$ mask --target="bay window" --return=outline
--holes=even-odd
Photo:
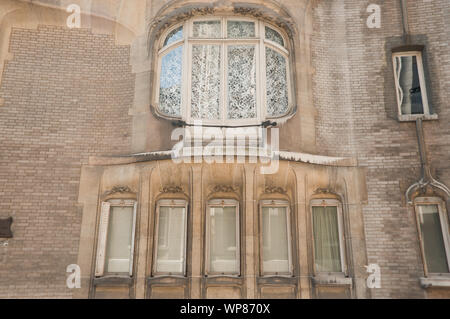
[[[162,37],[159,52],[157,91],[155,95],[157,110],[162,116],[181,119],[191,124],[195,121],[201,121],[206,124],[223,125],[259,124],[266,119],[286,116],[291,108],[289,66],[289,53],[283,32],[275,27],[259,20],[240,17],[217,17],[213,16],[191,19],[168,30]]]

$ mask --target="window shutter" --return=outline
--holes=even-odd
[[[97,251],[96,265],[95,276],[102,276],[104,273],[106,245],[108,227],[110,207],[110,202],[102,202],[101,208],[101,212],[99,226],[98,240]]]
[[[136,216],[137,204],[136,202],[134,203],[133,214],[132,231],[131,244],[130,259],[129,264],[130,266],[129,271],[129,275],[132,276],[133,270],[134,251],[135,236],[136,224]]]

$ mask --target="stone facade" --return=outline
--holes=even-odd
[[[424,45],[424,65],[430,103],[438,120],[424,120],[423,128],[426,153],[433,178],[450,187],[450,116],[449,101],[450,65],[449,39],[450,3],[445,0],[421,1],[406,0],[407,20],[402,12],[402,1],[316,0],[262,0],[232,1],[151,0],[33,1],[3,0],[0,6],[0,218],[13,217],[13,238],[0,241],[0,297],[77,298],[413,298],[450,298],[449,288],[423,288],[420,283],[424,270],[414,209],[404,196],[408,187],[420,178],[421,164],[415,123],[398,121],[391,49],[407,44]],[[245,14],[270,21],[286,30],[290,37],[292,77],[294,84],[296,111],[293,117],[277,125],[280,129],[280,149],[292,155],[281,158],[278,174],[261,176],[258,164],[173,164],[162,151],[171,150],[172,123],[157,116],[153,109],[156,43],[161,33],[175,21],[197,14]],[[136,237],[132,280],[95,278],[94,272],[101,201],[125,197],[138,201]],[[216,198],[235,198],[241,206],[241,277],[204,277],[205,201]],[[343,203],[348,271],[347,280],[322,282],[314,277],[310,209],[310,201],[316,198],[336,198]],[[186,277],[153,278],[152,271],[156,202],[162,198],[185,198],[189,203]],[[260,275],[259,242],[259,201],[268,198],[282,198],[290,202],[294,274],[291,278],[266,278]],[[76,2],[82,7],[81,29],[67,29],[65,7]],[[377,263],[381,269],[381,289],[367,289],[365,264]],[[83,272],[81,289],[68,289],[66,267],[77,263]],[[378,4],[381,9],[381,28],[369,29],[366,24],[369,4]],[[284,190],[283,194],[267,195],[264,188],[269,185]],[[233,192],[210,192],[217,185],[232,185]],[[127,192],[112,194],[112,188],[127,187]],[[449,213],[449,198],[437,191],[429,190],[446,200]]]

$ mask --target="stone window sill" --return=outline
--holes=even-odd
[[[133,282],[133,278],[129,276],[123,276],[109,275],[111,276],[107,276],[94,278],[94,285],[97,286],[122,286],[126,285],[127,286],[131,286]]]
[[[398,116],[398,121],[403,122],[415,121],[420,118],[425,121],[426,120],[438,120],[438,114],[409,114],[407,115],[403,114]]]
[[[335,274],[319,274],[313,277],[313,283],[316,285],[337,286],[351,286],[352,284],[352,279],[351,277],[347,277],[342,273],[339,273]]]
[[[420,278],[420,283],[423,288],[438,287],[445,287],[450,288],[450,275],[444,275],[440,276],[424,277]]]

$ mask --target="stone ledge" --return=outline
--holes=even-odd
[[[436,114],[416,114],[402,115],[398,115],[398,121],[401,122],[406,122],[415,121],[420,118],[425,121],[430,120],[437,120],[439,119],[438,114],[434,113]]]
[[[133,283],[133,278],[128,276],[104,276],[106,277],[102,277],[94,278],[93,282],[94,286],[131,286]]]
[[[446,287],[450,288],[450,276],[437,276],[433,277],[421,277],[420,279],[420,283],[422,287],[422,288],[439,287]]]
[[[258,156],[268,160],[277,160],[277,156],[279,160],[305,163],[328,166],[347,167],[358,167],[358,162],[356,158],[348,157],[334,157],[319,155],[296,152],[282,151],[276,151],[272,157],[266,156]],[[125,155],[109,156],[93,156],[89,157],[89,165],[99,166],[108,165],[121,165],[142,162],[163,160],[172,159],[173,151],[169,150],[167,151],[160,151]],[[203,154],[201,153],[196,153],[196,150],[191,149],[189,154]],[[174,158],[181,159],[188,156],[177,156]],[[225,151],[222,155],[227,155]]]
[[[320,274],[311,278],[315,286],[351,286],[353,282],[352,278],[351,277],[347,277],[346,278],[344,274]]]

